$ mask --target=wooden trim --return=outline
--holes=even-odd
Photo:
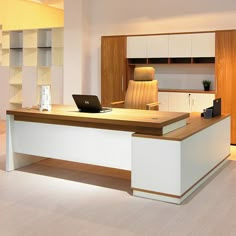
[[[145,110],[127,109],[123,109],[113,108],[112,112],[104,113],[81,113],[76,111],[78,110],[74,107],[66,106],[60,105],[62,106],[54,106],[51,112],[45,111],[41,112],[37,109],[28,109],[8,110],[7,113],[9,115],[14,115],[14,119],[20,121],[33,122],[65,125],[72,126],[76,126],[96,128],[125,131],[136,132],[145,134],[162,135],[163,133],[163,127],[187,118],[189,117],[189,113],[166,112],[162,112],[151,110],[149,111]]]
[[[214,90],[207,91],[199,90],[188,90],[172,89],[159,89],[158,92],[171,92],[186,93],[195,93],[210,94],[216,94],[216,91]]]
[[[187,125],[183,127],[161,136],[150,135],[139,133],[135,133],[131,136],[136,137],[147,138],[160,139],[177,141],[181,141],[188,138],[197,133],[219,122],[224,119],[228,118],[231,115],[227,114],[223,114],[220,116],[215,117],[210,119],[205,119],[201,117],[200,118],[200,113],[191,113],[189,118],[187,120]]]
[[[148,190],[136,188],[132,188],[132,190],[141,191],[139,192],[144,192],[152,194],[159,195],[167,197],[175,198],[180,199],[182,198],[191,190],[205,178],[213,171],[225,161],[230,155],[229,155],[226,157],[221,161],[214,167],[201,178],[194,184],[182,194],[181,195],[177,195],[165,193],[159,192]]]
[[[133,191],[136,191],[134,190],[138,191],[152,194],[159,195],[167,197],[178,198],[178,199],[182,197],[178,195],[169,194],[160,192],[159,192],[148,190],[141,189],[137,188],[132,188]]]
[[[163,132],[161,126],[160,128],[150,127],[144,127],[146,126],[141,127],[122,124],[109,124],[88,122],[78,121],[54,119],[46,118],[31,117],[21,116],[16,115],[15,117],[14,115],[14,120],[18,121],[33,122],[50,124],[63,125],[70,126],[74,126],[90,128],[96,128],[101,129],[112,130],[123,131],[136,132],[144,134],[162,135]]]
[[[193,31],[189,32],[176,32],[160,33],[144,34],[135,34],[121,35],[117,35],[103,36],[101,36],[105,38],[108,37],[116,37],[121,36],[125,37],[140,36],[147,36],[164,35],[181,34],[187,34],[204,33],[211,33],[222,32],[229,31],[233,31],[236,29],[224,29],[222,30],[216,30],[210,31],[212,30],[206,31],[197,31],[191,32]]]

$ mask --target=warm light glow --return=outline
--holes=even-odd
[[[60,27],[64,27],[64,11],[60,9],[54,8],[49,6],[26,0],[13,0],[9,1],[0,1],[0,24],[3,30],[11,30],[28,29],[43,28]],[[15,7],[17,4],[17,8]]]

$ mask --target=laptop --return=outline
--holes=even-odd
[[[111,108],[103,107],[102,107],[100,102],[97,96],[95,95],[85,95],[73,94],[72,96],[74,100],[76,105],[80,112],[97,113],[103,112],[108,112],[112,110]]]

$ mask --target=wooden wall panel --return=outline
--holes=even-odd
[[[235,29],[230,31],[222,31],[216,32],[216,71],[217,93],[217,97],[222,97],[222,113],[231,113],[231,143],[236,145],[236,58],[236,33]]]
[[[126,88],[126,36],[108,36],[106,37],[102,37],[101,54],[101,95],[102,99],[101,100],[103,106],[109,106],[111,102],[124,100]]]

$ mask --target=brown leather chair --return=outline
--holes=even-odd
[[[154,110],[158,110],[158,81],[154,79],[155,69],[152,67],[136,67],[134,71],[134,80],[130,80],[128,86],[127,93],[126,91],[125,101],[113,102],[111,103],[112,107],[116,107],[118,104],[118,106],[122,103],[124,108],[135,109],[145,109],[149,110],[153,109]]]

